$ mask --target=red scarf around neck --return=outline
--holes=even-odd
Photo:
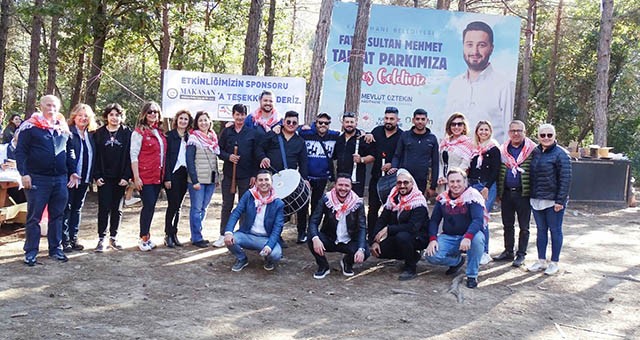
[[[505,141],[505,142],[500,148],[502,161],[515,177],[518,172],[522,173],[525,171],[520,166],[529,156],[534,149],[535,149],[536,145],[531,139],[525,137],[523,147],[516,160],[509,152],[508,147],[510,144],[510,140]]]
[[[254,123],[259,125],[263,127],[266,132],[272,131],[271,129],[279,120],[279,115],[275,108],[276,107],[272,107],[270,119],[265,117],[266,113],[262,111],[263,110],[259,107],[252,113],[252,119]]]
[[[335,214],[336,220],[340,220],[344,216],[354,211],[358,208],[358,204],[362,202],[362,200],[352,189],[348,194],[344,202],[340,202],[335,186],[331,191],[326,194],[328,199],[326,203],[326,206],[333,210]]]
[[[249,189],[249,190],[254,198],[254,199],[256,203],[256,212],[259,213],[261,212],[262,208],[266,206],[271,203],[277,198],[273,189],[273,188],[270,189],[269,194],[265,197],[262,196],[256,186],[253,187]]]
[[[449,190],[443,192],[437,196],[436,200],[443,206],[448,205],[452,207],[459,207],[466,204],[475,203],[480,204],[483,208],[483,224],[484,226],[488,225],[489,221],[489,213],[485,206],[485,201],[481,194],[475,189],[469,186],[461,195],[454,199],[450,197]]]
[[[215,154],[220,154],[220,150],[216,133],[211,130],[205,133],[200,130],[193,130],[188,138],[187,145],[192,145],[201,147],[207,149],[211,150]]]

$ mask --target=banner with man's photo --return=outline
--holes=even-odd
[[[273,92],[274,107],[284,116],[285,111],[294,110],[303,116],[305,104],[305,78],[287,77],[269,77],[206,73],[193,71],[175,70],[165,70],[162,104],[164,118],[172,118],[180,109],[188,109],[194,114],[201,109],[210,113],[212,120],[219,120],[228,121],[232,120],[232,106],[239,103],[246,105],[250,114],[259,107],[259,96],[265,89]]]
[[[506,124],[512,119],[520,37],[520,19],[516,17],[391,6],[372,5],[365,52],[350,55],[357,10],[357,3],[336,2],[333,13],[331,29],[327,49],[327,57],[320,111],[325,111],[335,117],[332,128],[339,128],[339,118],[342,113],[350,58],[364,58],[364,63],[359,118],[359,128],[369,131],[374,127],[382,124],[385,107],[392,106],[399,108],[401,129],[410,129],[413,110],[423,107],[429,114],[429,128],[439,137],[443,136],[446,119],[452,112],[461,112],[468,116],[472,130],[478,120],[490,120],[494,126],[494,136],[501,141],[505,138]],[[463,32],[466,38],[463,44]]]

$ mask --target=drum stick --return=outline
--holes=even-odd
[[[235,194],[236,192],[236,175],[237,163],[233,163],[232,168],[232,178],[230,192],[231,194]],[[234,151],[233,153],[236,157],[238,154],[238,148],[237,141],[235,146],[234,147]]]
[[[353,183],[357,182],[356,176],[357,164],[355,161],[353,164],[352,174],[351,179]],[[359,142],[360,142],[358,138],[356,138],[355,149],[355,150],[354,154],[358,154],[359,150]]]

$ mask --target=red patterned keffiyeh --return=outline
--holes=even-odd
[[[37,112],[32,114],[30,118],[21,124],[18,131],[22,131],[34,127],[42,129],[52,129],[56,131],[61,134],[71,134],[68,126],[63,115],[59,113],[54,118],[52,122],[45,118],[41,112]]]
[[[393,187],[389,195],[385,204],[385,208],[399,213],[403,211],[407,211],[422,206],[427,207],[427,203],[425,198],[418,188],[416,182],[407,170],[403,169],[399,169],[397,172],[397,177],[404,176],[410,177],[413,182],[413,187],[411,192],[405,196],[401,196],[396,185]],[[396,198],[398,198],[397,202],[396,204]]]
[[[450,153],[455,153],[461,155],[463,159],[470,161],[476,153],[477,149],[472,140],[472,139],[465,135],[461,135],[454,140],[451,140],[449,136],[448,136],[441,140],[440,145],[440,152],[445,151],[445,150]]]
[[[262,208],[266,206],[272,202],[277,198],[273,189],[272,187],[270,191],[269,190],[269,194],[265,197],[262,196],[258,190],[255,186],[249,189],[249,190],[254,198],[256,203],[256,212],[259,213],[261,212]]]
[[[340,220],[344,216],[354,211],[359,207],[359,203],[362,203],[362,199],[353,191],[351,190],[344,201],[345,202],[340,202],[335,186],[332,190],[327,193],[327,199],[326,206],[334,211],[336,220]]]
[[[536,145],[531,139],[525,137],[524,142],[523,140],[524,145],[522,150],[516,159],[509,153],[508,148],[510,142],[508,139],[500,148],[502,161],[515,177],[518,171],[521,173],[525,171],[520,166],[527,158],[531,153],[535,149]]]
[[[202,147],[211,150],[215,154],[220,154],[220,150],[216,133],[211,130],[207,133],[205,133],[199,130],[193,130],[189,136],[187,143],[187,145],[193,145]]]
[[[494,139],[492,138],[478,145],[477,148],[478,159],[477,161],[476,168],[480,169],[482,165],[483,161],[483,157],[491,148],[499,146],[498,142]]]
[[[450,197],[448,190],[438,195],[436,199],[442,205],[450,205],[451,207],[462,206],[466,204],[475,203],[480,204],[483,208],[483,212],[484,226],[488,225],[489,221],[489,214],[485,206],[485,201],[481,194],[475,189],[469,186],[461,195],[454,199]]]
[[[275,125],[279,120],[279,115],[275,108],[272,108],[271,112],[271,116],[268,118],[265,117],[267,114],[261,110],[260,106],[253,112],[252,117],[254,124],[257,124],[263,127],[266,132],[271,131],[271,127]]]

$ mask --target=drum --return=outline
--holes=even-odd
[[[272,179],[275,195],[284,202],[284,212],[286,216],[291,215],[302,209],[310,200],[310,189],[301,177],[297,170],[291,169],[286,169],[273,175]]]
[[[387,198],[390,193],[392,189],[396,184],[397,176],[395,172],[394,174],[384,176],[380,177],[380,178],[377,184],[377,192],[380,199],[383,204],[386,203]]]

